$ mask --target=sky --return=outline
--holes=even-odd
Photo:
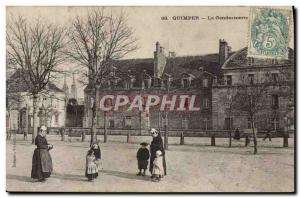
[[[134,29],[134,35],[138,40],[137,42],[139,49],[123,58],[152,58],[155,48],[155,44],[158,40],[166,51],[174,51],[176,56],[197,55],[212,53],[217,53],[218,49],[219,39],[225,39],[232,48],[235,51],[247,46],[248,39],[249,19],[231,20],[217,20],[217,17],[235,16],[240,17],[249,17],[250,7],[182,7],[179,6],[175,7],[107,7],[106,10],[116,14],[122,11],[126,13],[128,17],[127,24]],[[54,7],[6,7],[7,21],[12,16],[22,15],[30,20],[36,18],[43,18],[51,22],[59,24],[63,26],[68,27],[73,18],[77,16],[84,16],[91,7]],[[200,20],[172,20],[173,16],[197,16]],[[83,98],[83,87],[78,83],[78,95]],[[73,66],[69,63],[64,63],[63,67],[66,67],[72,70]],[[70,88],[72,81],[72,74],[67,79]],[[291,39],[290,47],[293,47],[293,39]],[[162,17],[167,17],[169,20],[162,20]],[[208,20],[208,16],[210,18],[214,17],[215,20]],[[62,82],[58,87],[62,88]],[[76,78],[80,78],[78,74]]]

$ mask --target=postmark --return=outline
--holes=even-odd
[[[251,57],[261,58],[284,59],[288,59],[288,49],[290,37],[290,31],[291,11],[287,10],[268,8],[251,8],[250,15],[249,36],[250,34],[248,45],[248,56]]]

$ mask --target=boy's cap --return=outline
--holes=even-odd
[[[149,144],[145,142],[143,142],[139,145],[146,146]]]

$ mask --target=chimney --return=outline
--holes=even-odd
[[[162,76],[163,72],[167,62],[167,59],[164,53],[164,48],[161,46],[160,46],[159,42],[156,42],[156,51],[154,51],[154,77],[159,78]]]
[[[157,40],[156,45],[156,52],[159,52],[160,50],[160,44]]]
[[[160,53],[164,53],[164,48],[162,47],[160,47]]]
[[[229,44],[224,40],[224,39],[220,39],[219,42],[219,64],[222,65],[227,59],[231,50],[231,47],[227,45]]]
[[[169,51],[169,58],[173,58],[176,57],[176,53],[173,51]]]

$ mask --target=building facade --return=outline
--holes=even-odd
[[[169,128],[174,129],[200,129],[207,130],[212,129],[212,101],[212,84],[217,79],[217,75],[219,68],[219,54],[211,54],[199,56],[192,56],[176,57],[174,52],[165,53],[164,48],[157,42],[155,46],[154,57],[147,59],[133,59],[116,61],[104,85],[97,90],[97,119],[96,126],[102,129],[106,123],[107,128],[122,129],[148,129],[149,127],[162,128],[166,123],[165,119],[166,115],[165,111],[159,111],[151,109],[143,111],[114,111],[104,112],[100,110],[99,106],[101,98],[106,95],[127,95],[130,99],[137,95],[144,97],[150,95],[156,95],[160,96],[167,95],[196,95],[196,103],[200,109],[199,111],[170,111],[167,115]],[[88,85],[85,90],[85,108],[84,127],[90,127],[92,122],[91,91]],[[186,101],[189,102],[190,98]]]
[[[241,92],[239,90],[248,87],[248,89],[255,88],[257,92],[253,93],[249,92],[249,94],[254,94],[259,93],[259,89],[263,90],[263,93],[260,97],[260,107],[257,111],[254,117],[255,128],[257,128],[258,132],[268,130],[279,132],[286,130],[294,130],[294,71],[295,67],[294,58],[294,51],[289,48],[289,57],[287,60],[271,59],[260,59],[251,57],[247,57],[247,47],[237,51],[227,58],[221,66],[220,79],[217,83],[213,85],[212,94],[212,109],[213,129],[233,129],[237,128],[244,129],[248,129],[252,127],[251,120],[248,112],[239,110],[234,106],[235,104],[234,97]]]
[[[265,130],[269,128],[276,131],[283,130],[286,125],[292,131],[294,123],[294,117],[293,113],[294,109],[294,51],[290,49],[288,60],[257,59],[247,57],[247,47],[232,53],[231,48],[225,40],[219,39],[219,52],[214,54],[209,54],[198,56],[192,56],[176,57],[174,52],[169,52],[167,56],[162,46],[157,42],[155,46],[154,57],[147,59],[133,59],[116,61],[104,85],[97,90],[96,107],[96,114],[97,118],[96,125],[99,129],[105,126],[114,129],[146,129],[150,127],[163,128],[166,122],[166,113],[163,111],[157,111],[150,109],[146,111],[108,111],[104,112],[100,110],[99,106],[101,98],[106,95],[126,95],[132,98],[136,95],[146,96],[151,94],[158,95],[196,95],[196,102],[201,109],[198,111],[172,111],[167,114],[168,125],[170,129],[188,129],[211,130],[219,130],[239,128],[244,129],[251,128],[249,118],[246,113],[238,110],[231,106],[230,102],[241,83],[247,83],[247,86],[256,86],[261,83],[268,82],[268,87],[264,99],[264,110],[260,111],[255,118],[256,127],[260,130]],[[91,95],[91,91],[88,85],[85,90],[85,106],[84,127],[90,127],[92,122]],[[113,105],[116,102],[113,100],[109,102]]]
[[[6,125],[8,129],[12,130],[16,130],[21,133],[27,130],[32,133],[33,129],[33,98],[28,91],[28,88],[25,82],[24,83],[20,77],[21,73],[17,71],[8,79],[7,86],[7,100]],[[44,92],[38,95],[37,104],[38,107],[37,112],[38,119],[37,120],[37,126],[44,125],[48,127],[63,127],[65,123],[65,93],[55,85],[53,83],[49,82]]]

